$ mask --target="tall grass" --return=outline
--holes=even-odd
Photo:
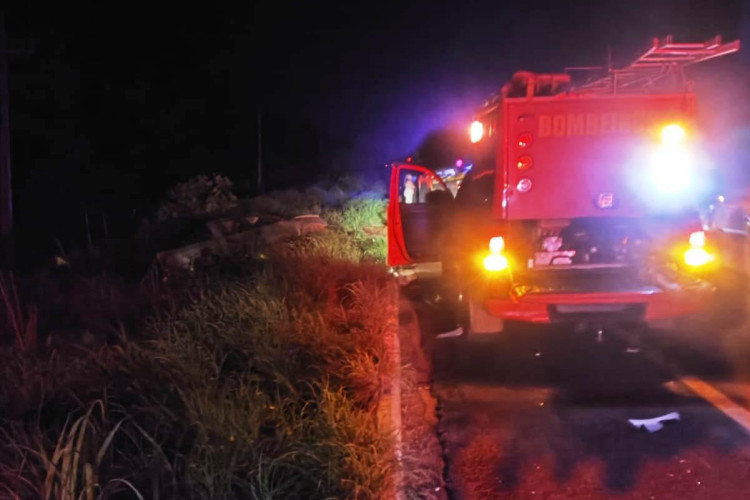
[[[355,198],[346,202],[340,210],[332,210],[326,214],[332,223],[336,224],[346,231],[352,233],[363,233],[365,228],[381,226],[385,225],[385,212],[387,203],[386,200],[375,198]]]
[[[4,437],[7,444],[4,448],[4,459],[0,463],[0,473],[5,491],[15,498],[34,497],[46,500],[90,500],[111,498],[124,491],[137,498],[144,499],[139,490],[124,476],[106,478],[111,474],[112,458],[115,453],[112,444],[127,419],[123,418],[114,424],[108,421],[104,401],[99,400],[90,404],[84,414],[74,419],[68,417],[56,437],[49,443],[40,429],[32,434],[16,426],[14,435],[4,428]],[[8,457],[15,455],[17,467],[11,466]],[[16,483],[16,488],[12,489],[8,483]],[[125,469],[119,471],[127,474]]]
[[[330,230],[311,234],[267,248],[233,248],[216,263],[163,281],[153,273],[138,289],[113,276],[80,277],[69,272],[44,301],[29,300],[11,276],[0,277],[4,337],[0,339],[0,498],[93,499],[123,498],[252,499],[380,498],[391,489],[391,439],[377,425],[377,409],[394,367],[382,341],[395,313],[384,268],[376,262],[385,260],[385,202],[374,195],[351,199],[339,184],[254,198],[234,208],[279,216],[319,213],[329,222]],[[56,331],[41,343],[39,332]]]
[[[68,349],[35,353],[0,348],[0,361],[6,361],[0,386],[0,429],[5,433],[0,452],[0,498],[106,499],[115,497],[209,499],[333,498],[378,499],[391,487],[390,438],[377,428],[376,409],[393,365],[382,342],[393,310],[387,291],[388,276],[382,266],[362,261],[363,251],[347,232],[329,231],[267,250],[261,260],[245,256],[207,276],[196,277],[164,289],[138,332],[123,333],[132,313],[119,307],[108,307],[108,315],[123,331],[95,349]],[[123,295],[96,281],[89,283],[103,302],[123,303]],[[96,321],[91,328],[110,328],[105,321]],[[17,400],[17,411],[6,410]]]
[[[387,201],[383,199],[370,197],[361,197],[347,201],[341,208],[325,211],[324,216],[331,225],[342,230],[348,239],[355,244],[362,257],[382,262],[386,261],[387,243],[385,236],[386,210]]]
[[[367,330],[369,309],[373,296],[365,297],[363,284],[341,285],[335,279],[345,279],[354,268],[339,262],[338,273],[331,272],[320,280],[320,268],[304,272],[305,262],[271,262],[269,271],[251,287],[237,282],[204,293],[198,302],[151,323],[154,353],[180,388],[180,398],[191,428],[195,430],[195,445],[187,462],[198,465],[187,472],[192,489],[202,491],[210,498],[233,498],[238,490],[249,497],[274,491],[274,498],[371,498],[370,493],[386,488],[389,475],[388,441],[376,428],[373,409],[379,393],[385,357],[377,339],[378,329]],[[334,297],[328,296],[326,286],[350,296],[349,306],[325,308]],[[307,300],[293,300],[304,295]]]
[[[0,296],[2,299],[2,308],[4,324],[0,326],[3,330],[10,331],[13,336],[13,340],[17,349],[24,351],[29,351],[35,349],[37,345],[38,334],[37,330],[38,320],[38,314],[36,305],[32,304],[28,304],[25,308],[22,305],[17,286],[16,281],[12,274],[0,275]]]

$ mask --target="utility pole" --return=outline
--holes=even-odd
[[[8,70],[7,55],[31,54],[34,50],[9,50],[7,47],[4,12],[0,12],[0,237],[6,244],[4,249],[6,253],[5,258],[9,258],[9,243],[13,225],[12,179],[11,171],[10,140],[9,105]]]
[[[258,193],[260,193],[262,189],[262,108],[259,104],[257,119],[257,144],[258,142],[257,151],[257,185]]]
[[[10,237],[12,229],[13,215],[13,210],[11,180],[10,146],[9,110],[8,72],[7,63],[7,53],[4,13],[0,12],[0,236],[4,239]]]

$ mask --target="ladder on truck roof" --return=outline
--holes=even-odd
[[[722,44],[722,38],[718,36],[704,43],[675,43],[671,35],[662,39],[654,38],[651,47],[631,64],[621,69],[609,69],[607,75],[577,87],[575,91],[582,93],[613,94],[624,93],[634,93],[646,91],[674,90],[676,81],[684,87],[687,81],[682,70],[687,66],[736,52],[740,47],[740,40]]]

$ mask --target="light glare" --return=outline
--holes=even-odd
[[[689,243],[691,247],[704,247],[706,243],[706,236],[704,231],[695,231],[690,234],[689,239]]]
[[[487,271],[494,272],[499,272],[504,270],[508,268],[508,262],[506,257],[502,255],[495,254],[491,254],[486,256],[483,262],[484,267]]]
[[[679,144],[683,142],[686,136],[686,131],[681,125],[677,124],[669,124],[662,129],[661,136],[662,142],[665,144],[671,144],[669,145]]]
[[[517,188],[519,192],[525,193],[529,191],[532,187],[532,183],[530,179],[528,178],[524,178],[518,181],[516,188]]]
[[[474,121],[470,127],[470,139],[472,143],[477,143],[483,138],[484,134],[484,125],[479,121]]]
[[[701,248],[692,248],[685,251],[684,258],[685,262],[688,266],[695,267],[700,267],[705,265],[713,261],[713,256],[706,251],[705,249]]]
[[[490,238],[489,243],[489,248],[491,253],[495,254],[499,254],[504,250],[505,246],[504,238],[501,236],[498,236]]]
[[[659,191],[665,194],[679,193],[684,191],[692,184],[691,159],[689,153],[684,147],[664,146],[657,150],[653,156],[651,166],[652,170],[651,175],[652,180]]]

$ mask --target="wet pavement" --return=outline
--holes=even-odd
[[[648,331],[637,352],[627,351],[633,345],[619,333],[605,331],[603,336],[559,326],[518,326],[492,342],[468,342],[463,338],[434,339],[436,333],[446,327],[440,306],[411,297],[421,329],[426,362],[430,363],[432,391],[438,401],[438,433],[442,444],[446,485],[451,499],[599,499],[610,498],[645,499],[750,499],[750,433],[686,385],[685,380],[694,379],[716,388],[741,405],[747,406],[750,392],[745,366],[745,340],[743,334],[708,331],[688,335],[669,330]],[[627,420],[655,417],[677,411],[681,418],[652,433],[632,427]]]

